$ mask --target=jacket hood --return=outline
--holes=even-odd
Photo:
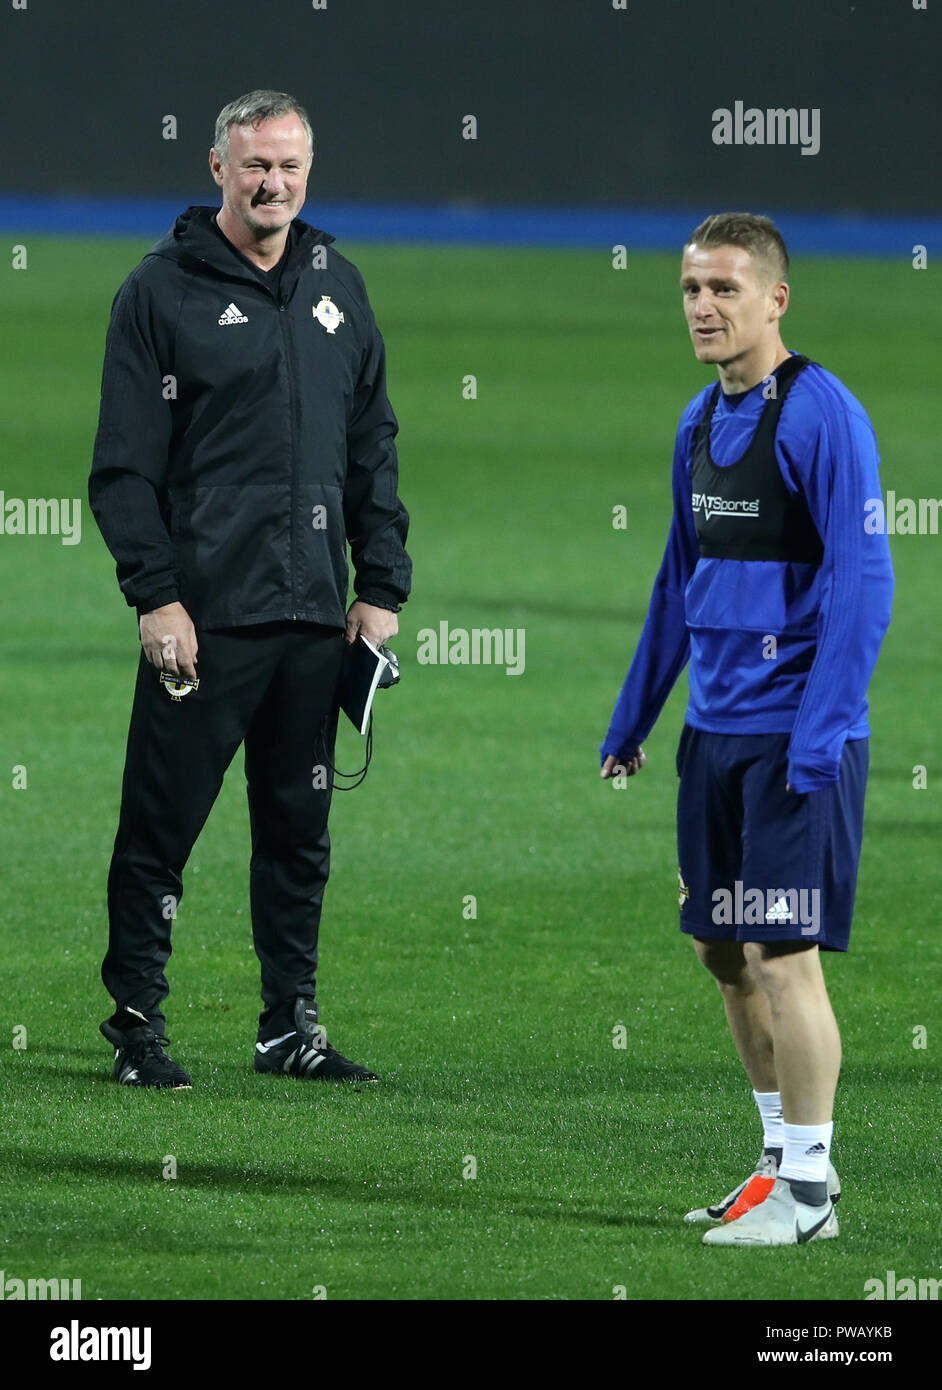
[[[185,264],[202,263],[223,272],[231,268],[231,252],[213,222],[219,207],[194,205],[189,207],[178,216],[171,231],[153,245],[147,254],[161,257]],[[289,264],[317,244],[328,245],[336,239],[330,234],[296,217],[289,228]]]

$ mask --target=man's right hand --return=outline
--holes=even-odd
[[[193,680],[197,678],[196,667],[198,646],[195,629],[189,615],[181,603],[174,602],[142,615],[140,619],[140,634],[142,646],[148,662],[158,670],[175,676]]]
[[[639,772],[647,760],[640,745],[634,758],[623,762],[620,758],[609,754],[602,766],[600,775],[604,779],[612,778],[615,774],[632,776]]]

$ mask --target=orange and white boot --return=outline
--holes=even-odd
[[[765,1200],[771,1192],[778,1174],[778,1164],[773,1154],[763,1152],[753,1173],[746,1180],[719,1202],[711,1206],[690,1211],[685,1215],[684,1220],[691,1223],[721,1223],[734,1221]],[[833,1204],[839,1201],[841,1193],[840,1179],[834,1166],[829,1162],[827,1180],[829,1197]]]

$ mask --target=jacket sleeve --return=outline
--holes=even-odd
[[[168,451],[172,425],[170,401],[166,398],[152,309],[139,267],[122,285],[113,303],[105,350],[99,419],[88,490],[91,509],[107,546],[115,560],[118,581],[128,603],[142,613],[179,599],[173,549],[160,504],[165,493]]]
[[[794,791],[805,794],[837,783],[847,730],[866,708],[866,692],[891,615],[894,579],[887,535],[866,531],[866,498],[882,497],[876,441],[869,422],[839,406],[831,407],[819,426],[815,450],[800,460],[801,481],[824,546],[817,646],[790,739],[787,778]]]
[[[411,562],[404,548],[410,519],[398,496],[398,464],[395,439],[399,426],[386,394],[385,347],[369,305],[364,299],[368,338],[348,417],[347,428],[347,468],[343,503],[345,526],[355,573],[354,588],[358,599],[395,610],[407,600],[411,586]]]
[[[686,464],[688,430],[680,429],[675,446],[673,469],[674,514],[663,559],[655,583],[642,635],[614,710],[608,731],[601,747],[601,763],[610,755],[626,761],[634,757],[653,727],[675,683],[689,658],[690,646],[685,613],[685,589],[699,556]]]

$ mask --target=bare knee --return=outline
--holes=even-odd
[[[742,943],[720,940],[711,940],[694,938],[694,946],[701,962],[717,981],[721,989],[725,987],[738,988],[748,988],[750,984],[747,962]]]
[[[795,986],[806,986],[820,977],[820,963],[817,945],[803,941],[782,941],[771,943],[749,942],[743,943],[746,962],[751,977],[767,996],[778,995]]]

